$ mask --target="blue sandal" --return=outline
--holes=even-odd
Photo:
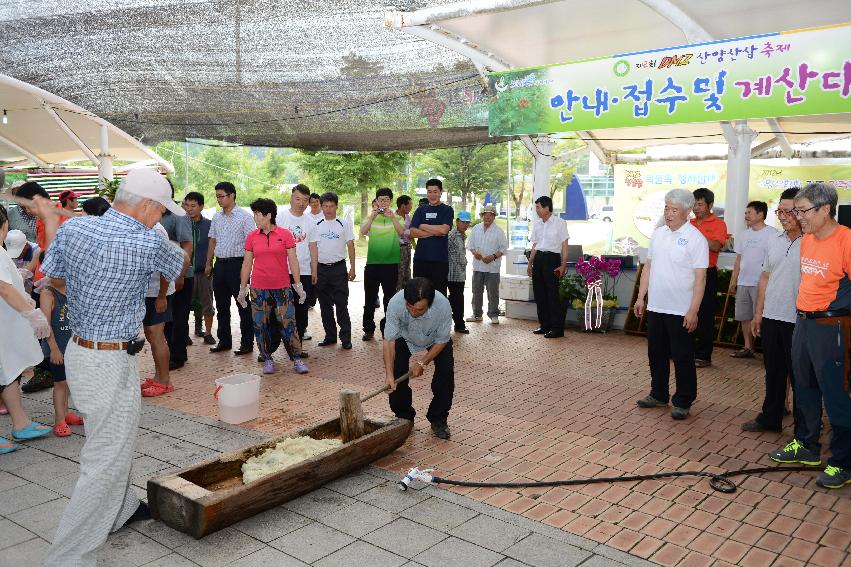
[[[7,439],[3,437],[0,437],[0,445],[5,444],[10,444],[12,447],[0,447],[0,455],[10,453],[15,451],[19,449],[19,445],[11,442]]]
[[[50,433],[51,429],[50,427],[40,424],[32,420],[28,425],[20,429],[11,431],[13,439],[17,441],[34,439],[46,436]]]

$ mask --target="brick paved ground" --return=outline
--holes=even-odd
[[[633,402],[648,392],[645,339],[621,334],[599,335],[569,331],[564,339],[549,341],[531,335],[532,322],[503,319],[503,325],[473,324],[471,335],[456,337],[456,397],[450,419],[452,441],[433,439],[424,418],[418,417],[414,433],[402,448],[376,464],[389,471],[402,472],[415,465],[435,468],[440,477],[500,481],[583,477],[693,469],[721,470],[772,464],[764,454],[789,440],[789,422],[783,435],[742,433],[739,424],[753,417],[762,400],[762,361],[730,359],[726,350],[717,351],[714,368],[700,370],[698,399],[687,422],[674,422],[665,410],[639,410]],[[743,479],[738,493],[728,495],[712,491],[705,480],[684,479],[586,487],[514,490],[457,488],[455,492],[663,565],[851,565],[851,488],[828,492],[813,485],[814,473],[781,473]],[[307,344],[311,374],[299,377],[288,370],[262,380],[262,416],[244,426],[270,434],[285,432],[336,413],[338,392],[343,386],[369,392],[382,382],[380,343],[359,341],[360,306],[350,309],[355,327],[353,351],[314,346],[322,338],[318,309],[311,311],[310,332],[317,338]],[[188,365],[173,375],[179,390],[151,403],[197,415],[216,417],[212,379],[233,372],[258,371],[256,361],[226,353],[210,355],[204,346],[192,346]],[[429,398],[427,381],[415,383],[415,406],[422,416]],[[379,397],[365,404],[365,411],[387,413],[386,401]],[[361,305],[361,283],[353,282],[351,306]],[[143,369],[150,373],[149,354],[141,356]]]

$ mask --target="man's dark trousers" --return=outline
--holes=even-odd
[[[301,275],[300,280],[307,298],[304,303],[299,303],[296,296],[295,309],[296,327],[299,337],[303,339],[307,332],[309,304],[312,298],[315,298],[315,290],[312,281],[311,275]],[[290,278],[291,285],[295,281],[291,273]]]
[[[559,281],[553,270],[561,266],[561,255],[556,253],[541,251],[536,251],[532,271],[533,294],[537,309],[539,325],[543,331],[558,334],[564,334],[564,324],[566,313],[566,306],[559,296]]]
[[[647,311],[648,357],[651,375],[651,397],[666,403],[670,400],[675,407],[689,409],[696,398],[697,389],[696,370],[694,363],[694,339],[683,326],[684,316],[665,314]],[[676,391],[672,398],[669,394],[670,368],[670,361],[674,362]]]
[[[818,455],[821,451],[819,440],[822,423],[822,399],[832,430],[828,464],[844,469],[851,469],[851,396],[843,388],[845,373],[844,333],[838,325],[824,324],[824,320],[806,319],[799,317],[796,322],[792,342],[792,361],[795,380],[795,437],[809,450]]]
[[[217,332],[218,341],[220,346],[229,347],[233,345],[230,323],[231,314],[230,310],[231,300],[236,298],[240,289],[240,273],[243,259],[239,257],[233,258],[217,258],[213,272],[213,289],[216,306],[218,327]],[[253,348],[254,332],[250,304],[243,308],[236,304],[240,319],[241,349],[249,350]]]
[[[439,423],[447,421],[452,404],[454,389],[454,358],[452,341],[450,340],[440,353],[434,360],[434,371],[431,383],[433,397],[428,409],[426,417],[430,423]],[[391,409],[398,418],[413,420],[416,414],[412,404],[412,391],[408,380],[400,383],[393,392],[389,394],[389,403]],[[393,372],[394,379],[397,379],[409,371],[410,360],[411,354],[404,339],[399,337],[395,344],[395,356]],[[422,357],[426,353],[420,352],[417,356]]]
[[[317,273],[318,275],[316,289],[326,341],[334,342],[338,339],[337,324],[339,322],[339,339],[344,343],[351,341],[351,323],[348,311],[348,277],[346,267],[346,262],[343,260],[331,265],[319,263]]]
[[[765,382],[766,391],[761,413],[757,416],[756,421],[766,429],[781,432],[785,406],[787,382],[791,379],[793,388],[793,408],[795,407],[794,398],[794,374],[792,370],[792,341],[795,324],[767,318],[763,318],[761,326],[761,343],[763,351],[764,366],[766,371]]]
[[[413,277],[424,277],[432,281],[436,291],[441,292],[445,297],[447,294],[448,278],[449,266],[448,262],[419,261],[415,259],[413,262]]]
[[[448,288],[449,294],[448,299],[450,303],[454,323],[454,327],[456,330],[465,328],[464,313],[464,290],[465,282],[448,282]]]
[[[379,289],[381,289],[383,307],[386,314],[388,302],[396,292],[396,286],[398,278],[399,264],[366,264],[364,271],[364,286],[365,298],[363,314],[363,330],[367,333],[374,333],[376,328],[374,317]]]
[[[172,305],[173,315],[172,322],[165,323],[164,332],[170,351],[170,361],[183,364],[188,360],[186,340],[189,335],[189,318],[193,297],[194,277],[184,278],[184,286],[173,294]]]
[[[694,358],[709,361],[711,361],[715,336],[715,317],[717,298],[717,268],[713,267],[706,270],[706,281],[704,293],[698,312],[698,322],[694,337],[695,344],[694,349]]]

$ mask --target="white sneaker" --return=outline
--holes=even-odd
[[[466,322],[480,322],[484,319],[480,316],[470,316],[465,319]]]
[[[490,320],[491,324],[499,324],[499,321],[498,316],[492,316],[494,317],[490,317]]]

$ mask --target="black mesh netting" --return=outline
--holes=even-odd
[[[142,0],[42,0],[3,2],[0,6],[0,55],[6,74],[53,92],[110,121],[148,144],[187,138],[210,138],[249,145],[362,150],[385,150],[461,145],[487,141],[486,93],[475,69],[466,59],[446,49],[384,26],[384,13],[389,10],[413,10],[444,2],[413,2],[403,0],[392,5],[364,0],[346,0],[325,2],[253,0],[192,1]]]

